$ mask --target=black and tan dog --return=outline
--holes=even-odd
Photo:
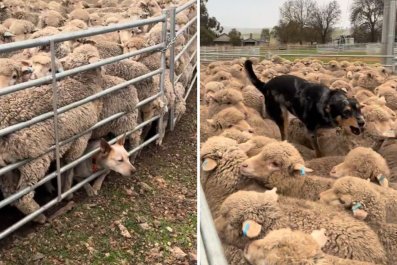
[[[365,122],[361,113],[359,104],[355,98],[348,98],[344,91],[340,90],[332,90],[320,84],[311,83],[301,78],[290,75],[286,75],[278,76],[265,83],[259,80],[253,71],[252,62],[248,59],[245,63],[245,68],[249,78],[253,84],[265,97],[265,102],[267,113],[276,123],[280,129],[283,141],[285,140],[288,132],[288,112],[294,115],[303,122],[311,135],[313,148],[315,149],[317,156],[321,156],[317,141],[317,129],[324,128],[341,127],[347,131],[356,135],[360,134],[365,124]]]

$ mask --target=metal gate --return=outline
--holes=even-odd
[[[43,155],[49,152],[55,152],[56,164],[56,171],[47,175],[35,184],[22,189],[8,197],[0,201],[0,209],[12,203],[31,192],[40,186],[56,178],[58,185],[57,196],[34,212],[28,215],[4,230],[0,232],[0,240],[16,230],[62,200],[67,196],[105,172],[105,170],[98,171],[72,187],[71,189],[63,193],[61,189],[61,174],[89,158],[99,151],[98,148],[82,156],[76,160],[61,167],[59,150],[60,146],[69,143],[103,125],[119,118],[126,114],[126,112],[117,113],[100,121],[87,130],[75,135],[69,139],[60,141],[58,135],[58,115],[111,93],[120,89],[156,75],[160,75],[160,85],[158,93],[139,102],[136,109],[160,97],[164,97],[164,82],[166,71],[166,51],[170,49],[170,78],[175,86],[178,79],[174,77],[174,64],[187,50],[194,42],[197,37],[197,31],[192,35],[188,33],[191,26],[196,24],[197,16],[193,18],[175,34],[175,17],[184,10],[196,5],[196,1],[192,0],[181,6],[164,10],[161,16],[125,23],[101,27],[92,28],[85,30],[18,42],[0,45],[0,53],[41,46],[50,45],[52,75],[11,86],[0,90],[0,97],[18,91],[31,87],[51,83],[53,88],[53,110],[35,117],[29,120],[7,127],[0,130],[0,137],[4,137],[9,134],[50,118],[54,118],[55,145],[48,149]],[[139,50],[112,57],[93,63],[58,73],[55,70],[55,45],[60,42],[112,32],[129,29],[153,23],[162,23],[162,38],[161,43]],[[65,106],[58,107],[57,80],[85,71],[90,70],[148,52],[161,52],[161,68],[102,91],[93,95]],[[174,56],[174,39],[182,34],[191,36],[180,53]],[[0,168],[0,178],[5,174],[35,159],[31,158]],[[158,131],[156,135],[145,141],[128,152],[130,156],[159,138],[162,132]],[[126,133],[127,136],[149,124],[155,121],[163,122],[163,114],[155,116],[139,125],[132,130]],[[195,75],[190,82],[189,87],[184,97],[186,100],[197,79],[197,70]],[[196,49],[190,58],[191,62],[195,62],[193,70],[197,67]],[[175,119],[171,118],[170,125],[173,130],[175,124]],[[108,142],[111,144],[115,143],[119,135]],[[172,118],[175,110],[170,109],[170,115]],[[162,130],[162,126],[158,126],[159,130]],[[167,27],[168,22],[171,28]]]

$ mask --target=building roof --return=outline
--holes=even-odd
[[[257,42],[259,41],[252,38],[248,38],[248,39],[243,40],[243,42]]]
[[[230,41],[230,37],[225,33],[222,34],[215,39],[214,38],[214,42],[228,42]]]

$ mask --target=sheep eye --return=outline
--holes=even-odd
[[[14,74],[12,77],[12,79],[17,79],[17,75]]]
[[[48,71],[51,73],[52,71],[51,67]]]
[[[123,162],[123,158],[119,159],[116,161],[120,162]]]
[[[230,105],[231,105],[231,102],[228,102],[225,104]]]
[[[232,128],[233,126],[234,125],[229,125],[228,128]]]
[[[272,164],[272,166],[276,167],[280,167],[281,164],[277,161],[273,161]]]

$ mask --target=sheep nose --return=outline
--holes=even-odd
[[[245,163],[240,166],[243,168],[247,168],[248,166],[249,165]]]
[[[253,129],[249,129],[248,132],[252,134],[253,132],[254,134],[254,130]]]

